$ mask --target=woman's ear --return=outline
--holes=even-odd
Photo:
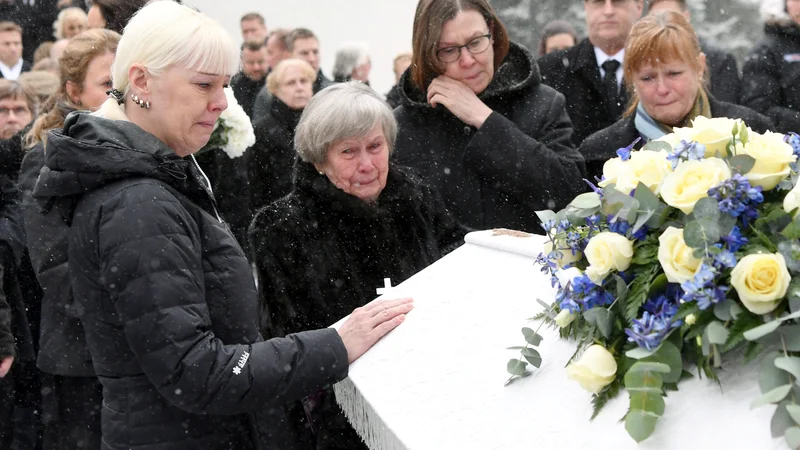
[[[129,83],[132,93],[140,97],[150,94],[150,82],[152,77],[148,70],[142,65],[137,63],[130,66],[128,73]]]
[[[80,94],[81,92],[80,87],[71,81],[66,81],[66,88],[67,94],[69,98],[75,105],[81,105],[80,98]]]

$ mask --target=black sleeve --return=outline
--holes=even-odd
[[[492,113],[468,144],[464,160],[465,167],[492,181],[501,190],[525,204],[546,205],[548,209],[559,209],[583,191],[585,171],[584,159],[571,142],[573,129],[565,108],[564,96],[540,85],[540,90],[545,90],[553,95],[539,95],[541,99],[550,100],[547,104],[536,105],[547,111],[537,137],[528,136],[513,122],[497,112]]]
[[[716,100],[737,104],[739,98],[740,82],[737,63],[733,55],[726,53],[721,53],[721,59],[718,63],[717,67],[711,68],[715,71],[711,73],[710,88],[711,93]]]
[[[785,132],[800,130],[800,112],[783,106],[780,69],[776,61],[776,57],[767,45],[759,45],[746,59],[743,68],[743,73],[740,96],[740,103],[770,117],[777,128],[776,131]]]
[[[435,234],[442,256],[454,250],[464,243],[464,236],[472,230],[460,224],[446,207],[445,203],[438,191],[429,186],[425,185],[420,181],[423,190],[425,201],[429,206],[431,215],[432,230]]]
[[[11,310],[4,291],[3,279],[5,274],[5,269],[4,264],[0,259],[0,359],[10,356],[16,356],[14,337],[11,330]]]
[[[90,225],[82,227],[98,231],[73,234],[69,260],[83,256],[74,252],[75,248],[96,249],[99,278],[103,282],[131,349],[145,374],[163,397],[182,409],[199,414],[239,414],[282,404],[302,398],[326,385],[337,382],[347,375],[348,365],[347,351],[336,331],[332,329],[311,331],[251,344],[226,345],[213,334],[205,296],[204,267],[198,228],[193,218],[175,196],[162,187],[139,189],[135,186],[112,197],[101,205]]]
[[[251,122],[255,123],[261,121],[267,117],[269,111],[271,100],[271,96],[266,88],[262,88],[257,95],[254,102],[252,115]]]

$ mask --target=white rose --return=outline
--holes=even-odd
[[[731,172],[727,163],[719,158],[708,158],[701,160],[682,161],[677,167],[675,171],[666,176],[662,184],[660,193],[662,198],[667,204],[680,210],[687,214],[692,212],[697,201],[708,196],[708,189],[718,185],[731,177]]]
[[[755,314],[763,315],[772,311],[778,306],[785,296],[792,278],[786,266],[784,257],[779,253],[775,254],[753,254],[743,257],[734,268],[731,273],[731,285],[735,288],[740,300],[747,309]]]
[[[597,394],[606,386],[612,382],[616,376],[617,368],[617,364],[613,356],[602,345],[591,345],[584,353],[580,359],[569,364],[566,369],[568,378],[576,381],[587,391]]]
[[[727,118],[714,118],[710,119],[703,116],[698,116],[693,121],[691,127],[681,128],[674,129],[674,133],[682,139],[688,142],[695,141],[705,146],[705,158],[715,157],[718,154],[723,157],[727,156],[727,146],[733,137],[733,129],[736,124],[736,120]]]
[[[584,251],[589,265],[586,271],[587,276],[597,285],[601,285],[603,280],[612,270],[623,271],[627,269],[630,265],[633,254],[633,247],[632,242],[620,234],[609,232],[601,232],[590,239],[588,244]]]
[[[618,191],[628,194],[637,187],[640,181],[658,196],[663,179],[671,172],[671,163],[667,160],[668,152],[662,151],[640,150],[642,151],[632,151],[629,160],[623,162],[620,157],[609,160],[604,164],[603,171],[604,180],[599,183],[599,187],[605,187],[614,182]]]
[[[795,162],[796,158],[790,145],[784,141],[784,135],[776,133],[768,132],[762,135],[754,133],[739,152],[739,154],[749,155],[755,159],[755,165],[745,176],[753,186],[761,186],[765,191],[773,189],[782,181],[788,177],[790,172],[790,163]]]
[[[581,252],[576,252],[574,255],[569,247],[561,241],[557,239],[557,247],[562,256],[556,259],[558,267],[563,267],[580,260],[583,256]],[[553,250],[553,244],[551,241],[547,241],[543,247],[543,253],[548,256]]]
[[[790,213],[794,210],[800,208],[800,182],[784,197],[783,203],[783,207],[786,213]],[[795,217],[798,215],[795,213]]]
[[[561,286],[565,286],[573,280],[582,274],[581,270],[575,267],[571,267],[568,269],[564,269],[556,271],[556,276],[558,279]]]
[[[561,328],[565,328],[574,321],[578,314],[572,314],[569,310],[565,309],[560,311],[558,315],[554,319],[557,325]]]
[[[663,232],[659,238],[658,259],[664,271],[667,278],[670,283],[681,283],[691,280],[701,267],[701,261],[693,256],[694,249],[686,245],[683,235],[683,230],[674,227],[670,227]]]

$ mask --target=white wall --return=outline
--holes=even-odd
[[[371,86],[384,95],[394,83],[392,61],[399,52],[411,51],[411,33],[417,0],[184,0],[186,4],[193,6],[221,23],[238,43],[242,41],[238,19],[247,12],[260,12],[266,19],[268,29],[305,27],[310,29],[319,37],[321,49],[321,66],[325,74],[330,78],[336,49],[341,42],[360,40],[369,43],[373,66],[370,78]]]

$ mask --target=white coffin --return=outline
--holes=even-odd
[[[519,354],[504,348],[524,344],[521,327],[539,325],[526,320],[542,310],[536,299],[550,303],[555,295],[548,278],[533,264],[543,242],[540,237],[493,236],[491,231],[468,234],[465,245],[387,293],[382,298],[413,296],[416,308],[401,325],[351,366],[349,378],[336,385],[337,399],[357,431],[373,450],[426,449],[683,449],[763,449],[786,448],[783,439],[771,439],[770,420],[775,407],[770,405],[750,411],[749,405],[759,394],[756,363],[743,367],[732,361],[720,375],[724,390],[708,380],[696,378],[681,383],[679,392],[668,393],[666,412],[650,439],[638,445],[628,436],[620,419],[626,414],[628,398],[624,391],[591,423],[591,395],[567,378],[564,367],[575,350],[575,344],[559,338],[556,329],[542,328],[543,341],[539,348],[545,362],[533,375],[504,388],[506,362]]]

